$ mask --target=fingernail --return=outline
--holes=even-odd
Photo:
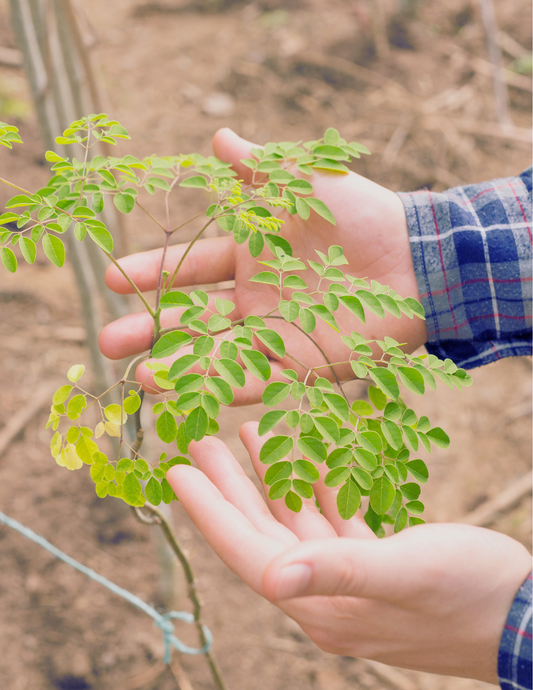
[[[286,599],[301,595],[305,590],[311,579],[312,571],[310,566],[303,564],[291,564],[283,567],[280,572],[276,589],[276,599]]]

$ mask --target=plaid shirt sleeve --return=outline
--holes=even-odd
[[[530,574],[519,590],[516,596],[508,616],[501,639],[498,657],[498,675],[502,690],[532,690],[532,575]]]
[[[421,301],[425,310],[428,335],[427,350],[442,359],[450,358],[459,366],[467,369],[489,363],[504,357],[532,354],[531,316],[532,182],[532,167],[519,176],[454,188],[442,193],[427,191],[400,194],[406,213],[414,265]]]

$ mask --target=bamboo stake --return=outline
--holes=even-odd
[[[482,20],[484,25],[488,46],[489,58],[492,65],[495,102],[496,118],[501,125],[511,125],[512,123],[509,113],[508,104],[508,93],[507,88],[503,74],[502,55],[501,48],[498,39],[498,29],[492,0],[479,0]]]

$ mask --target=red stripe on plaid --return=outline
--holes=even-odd
[[[508,184],[511,189],[520,208],[524,222],[527,223],[527,218],[524,210],[520,200],[518,197],[512,184],[508,180]],[[529,235],[530,239],[530,243],[533,244],[533,240],[530,226],[528,225],[527,224],[527,228]]]
[[[441,240],[440,239],[440,235],[436,213],[431,192],[428,192],[432,210],[435,229],[439,250],[439,254],[442,268],[443,272],[443,276],[445,284],[445,291],[447,294],[450,311],[451,312],[455,327],[455,332],[457,332],[457,327],[455,319],[455,316],[450,296],[449,291],[445,264],[443,256]]]
[[[481,319],[492,319],[495,315],[502,319],[515,320],[522,320],[528,321],[532,319],[532,315],[514,316],[499,314],[494,314],[490,313],[485,315],[474,316],[464,321],[464,322],[457,326],[446,328],[440,328],[434,331],[428,332],[428,336],[433,335],[437,333],[442,333],[450,331],[456,331],[461,328],[469,324],[470,322]]]
[[[532,634],[528,632],[509,625],[505,625],[505,629],[510,631],[523,637],[526,639],[533,639],[533,635]]]
[[[476,200],[484,194],[491,191],[499,189],[503,189],[507,187],[507,186],[511,186],[513,192],[516,196],[515,190],[512,187],[511,183],[507,179],[505,184],[495,186],[497,185],[492,185],[486,189],[480,192],[469,200],[469,202],[460,202],[462,201],[456,202],[462,205],[468,205],[468,203],[471,203]]]
[[[490,282],[495,283],[508,284],[526,282],[531,282],[533,278],[528,277],[513,279],[492,279],[486,278],[481,278],[468,280],[461,282],[449,287],[449,291],[467,285],[477,283]],[[445,294],[446,290],[441,290],[439,291],[433,291],[430,293],[425,293],[420,295],[420,298],[427,298],[430,294],[433,296]]]

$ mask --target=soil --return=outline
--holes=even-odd
[[[357,171],[396,191],[426,187],[439,191],[454,185],[518,173],[530,163],[530,147],[526,141],[497,135],[492,82],[479,61],[488,60],[477,3],[461,0],[422,2],[414,19],[396,14],[396,2],[383,2],[390,54],[374,39],[370,1],[258,0],[253,3],[217,0],[146,2],[91,0],[84,8],[99,40],[94,52],[107,110],[128,128],[133,140],[128,150],[139,156],[194,151],[209,154],[211,137],[216,128],[227,125],[254,142],[319,137],[328,125],[368,146],[374,155],[357,162]],[[0,527],[0,610],[0,686],[6,690],[175,690],[179,685],[170,670],[158,667],[162,654],[161,634],[144,614],[6,527]],[[214,555],[179,508],[174,506],[175,528],[193,563],[217,654],[230,690],[405,690],[471,690],[489,687],[480,682],[405,671],[395,676],[361,660],[329,655],[318,650],[291,620],[246,588]],[[0,457],[0,510],[35,530],[71,556],[151,603],[161,605],[166,595],[158,567],[161,545],[153,529],[137,523],[126,506],[113,499],[98,500],[86,471],[71,473],[57,467],[49,454],[50,433],[43,428],[48,414],[42,408]],[[442,387],[425,402],[429,417],[450,432],[452,447],[429,456],[431,477],[422,494],[429,521],[455,521],[502,490],[531,467],[531,368],[529,359],[504,360],[473,372],[474,386],[460,394]],[[0,272],[0,429],[46,385],[61,383],[70,364],[90,361],[71,268],[55,269],[40,256],[33,267],[22,266],[16,275]],[[0,153],[0,175],[35,189],[47,178],[38,129],[22,69],[0,67],[0,116],[20,126],[26,146]],[[531,8],[527,0],[496,0],[499,28],[527,51],[531,48]],[[531,545],[531,500],[527,498],[497,518],[491,527]],[[225,409],[222,416],[223,437],[251,476],[251,469],[236,433],[242,421],[261,416],[260,406],[249,409]],[[520,128],[530,128],[531,94],[526,89],[509,87],[511,120]],[[142,216],[127,217],[127,239],[131,252],[155,246],[159,240],[146,229]],[[213,687],[200,657],[179,657],[194,689],[207,690]],[[14,47],[6,0],[0,0],[0,46]],[[197,643],[186,625],[177,624],[177,634],[191,646]],[[187,608],[180,585],[174,592],[174,606]],[[195,208],[193,194],[184,201],[184,214]],[[0,188],[0,204],[10,195]],[[515,58],[504,53],[506,66]]]

